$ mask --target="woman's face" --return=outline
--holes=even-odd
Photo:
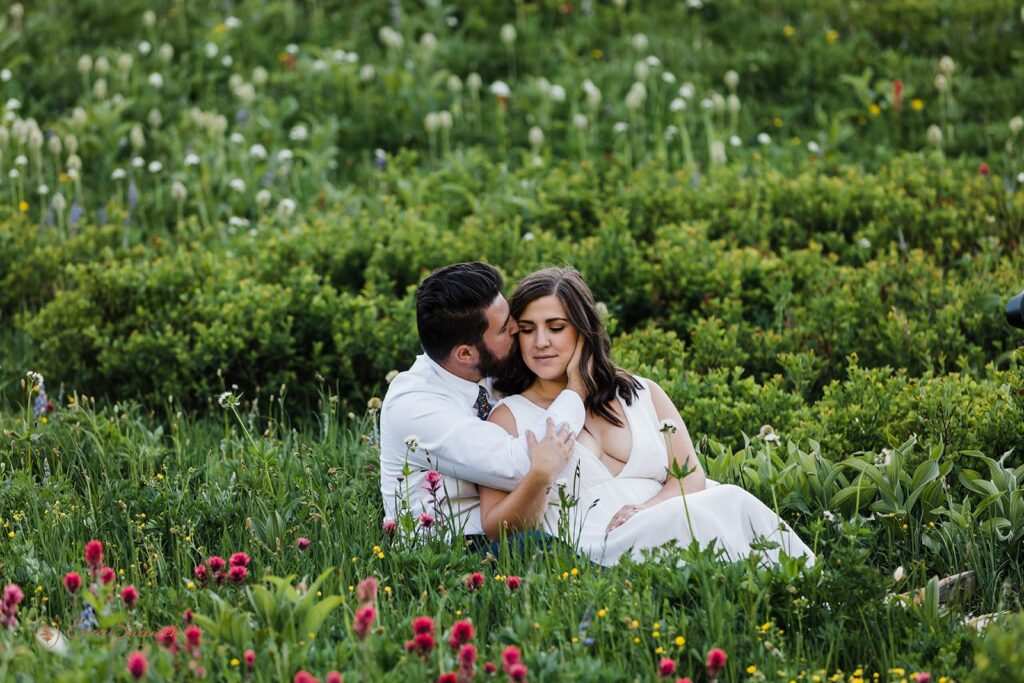
[[[569,321],[560,299],[553,294],[537,299],[527,305],[517,321],[519,327],[518,340],[521,354],[526,365],[539,379],[556,380],[564,377],[568,363],[574,351],[578,334],[577,330]]]

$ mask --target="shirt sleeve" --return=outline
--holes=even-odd
[[[406,459],[411,467],[435,469],[444,475],[507,491],[513,489],[526,475],[531,464],[525,434],[530,429],[539,439],[545,432],[545,420],[549,415],[558,424],[566,422],[576,434],[582,429],[586,412],[578,393],[563,390],[538,422],[519,430],[520,437],[511,437],[502,427],[473,416],[449,397],[425,391],[414,391],[397,396],[387,406],[382,416],[382,457]],[[415,452],[409,452],[404,442],[407,436],[416,436],[419,446]]]

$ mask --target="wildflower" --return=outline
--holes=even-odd
[[[497,669],[496,665],[489,661],[484,663],[484,670],[487,675],[492,675],[496,673]]]
[[[893,579],[894,583],[898,583],[902,581],[905,575],[905,571],[903,566],[898,566],[893,574]]]
[[[325,679],[325,683],[343,683],[343,678],[341,674],[337,671],[332,671],[327,674]]]
[[[222,570],[226,567],[226,563],[224,559],[218,556],[211,556],[207,558],[206,563],[210,570],[214,572],[218,572]]]
[[[149,85],[154,88],[159,89],[163,87],[164,82],[163,78],[161,74],[157,72],[154,72],[149,75],[148,80]]]
[[[507,48],[511,48],[517,40],[517,33],[515,27],[510,24],[504,24],[500,30],[500,38],[502,42]]]
[[[783,32],[784,36],[788,38],[792,38],[795,34],[795,28],[791,25],[787,25],[783,27]]]
[[[244,180],[238,178],[234,178],[229,181],[229,187],[233,190],[240,193],[245,191],[246,186]]]
[[[357,600],[361,603],[367,603],[375,601],[377,597],[378,585],[378,581],[374,576],[369,576],[360,581],[357,585],[356,592]]]
[[[202,584],[206,583],[209,577],[209,573],[207,567],[204,565],[197,565],[194,569],[194,575],[197,580]]]
[[[243,657],[247,667],[250,671],[254,667],[255,659],[255,652],[251,649],[247,649],[244,654]]]
[[[449,641],[449,646],[454,650],[456,650],[473,639],[475,635],[475,631],[471,622],[467,620],[459,620],[453,624]]]
[[[982,175],[987,177],[990,173],[990,169],[989,165],[985,162],[980,162],[978,169],[978,173]]]
[[[662,658],[658,665],[658,675],[662,678],[667,678],[675,674],[676,670],[676,665],[673,659],[666,658]]]
[[[228,579],[237,584],[241,584],[247,578],[248,570],[245,566],[239,565],[235,566],[232,566],[228,572]]]
[[[502,658],[503,670],[508,674],[511,667],[521,662],[521,652],[519,648],[513,645],[510,645],[502,651]]]
[[[435,625],[433,619],[427,616],[421,616],[415,618],[412,623],[413,632],[416,634],[433,634],[435,631]]]
[[[933,83],[936,90],[941,93],[946,91],[948,87],[948,82],[947,77],[940,73],[936,75]]]
[[[892,98],[894,110],[898,111],[901,109],[902,105],[903,82],[899,79],[895,79],[892,83]]]
[[[517,683],[522,682],[527,680],[528,669],[523,663],[516,663],[509,667],[506,672],[509,676],[510,680]]]
[[[230,392],[222,392],[217,399],[218,405],[223,408],[232,408],[239,405],[239,397]],[[216,572],[218,568],[211,566],[211,567]]]
[[[1024,117],[1019,116],[1015,116],[1010,119],[1008,126],[1011,134],[1015,136],[1020,133],[1023,128],[1024,130]]]
[[[466,643],[460,648],[458,655],[461,669],[465,672],[470,673],[470,678],[474,667],[477,656],[477,651],[475,646],[470,643]]]
[[[161,162],[154,160],[149,163],[147,168],[151,174],[156,174],[162,171],[163,167]]]
[[[835,519],[835,514],[827,510],[822,513],[822,518],[827,522],[833,522]]]
[[[382,530],[389,536],[393,536],[397,529],[397,522],[393,519],[385,519],[382,524]]]
[[[943,141],[943,134],[941,128],[937,125],[933,124],[928,127],[926,135],[929,143],[936,148],[941,148]]]
[[[111,583],[115,578],[115,571],[110,567],[103,567],[99,573],[99,579],[101,583],[105,585]]]
[[[115,168],[111,174],[111,179],[116,180],[121,180],[126,177],[126,173],[124,169],[119,168]]]
[[[911,100],[911,107],[915,112],[919,112],[923,110],[924,106],[924,102],[919,98],[915,98]]]
[[[85,559],[87,564],[94,570],[99,569],[103,562],[103,555],[104,553],[102,543],[98,540],[89,540],[85,547]]]
[[[815,141],[812,140],[807,143],[807,148],[810,153],[817,156],[821,156],[822,152],[820,145]]]
[[[767,133],[761,132],[763,133],[758,134],[757,139],[758,143],[762,145],[769,145],[771,142],[771,137]]]
[[[192,624],[194,615],[191,609],[186,609],[182,615],[182,620],[183,624],[188,625]]]
[[[134,651],[128,656],[127,663],[127,669],[133,678],[137,680],[142,678],[147,673],[148,667],[148,661],[146,655],[140,651]]]
[[[725,666],[728,658],[725,651],[718,648],[714,648],[709,651],[707,655],[706,667],[710,677],[716,678]]]
[[[308,549],[311,544],[310,538],[303,537],[299,537],[296,541],[296,545],[300,551],[304,551]]]
[[[506,585],[508,586],[509,590],[514,592],[520,588],[522,584],[522,579],[517,576],[509,576],[506,580]]]
[[[303,670],[298,671],[293,678],[293,683],[318,683],[318,680],[314,676]]]
[[[232,554],[229,562],[230,566],[239,566],[248,567],[250,563],[250,558],[245,552],[237,552]]]
[[[479,572],[473,572],[465,581],[466,587],[472,592],[479,588],[483,585],[484,579],[483,575]]]
[[[737,87],[739,82],[739,77],[738,73],[734,70],[730,69],[725,74],[723,79],[726,85],[730,91],[734,91]]]
[[[276,212],[277,218],[282,221],[286,221],[292,216],[296,209],[297,205],[294,199],[288,198],[284,198],[278,204]]]
[[[458,677],[455,672],[447,672],[439,675],[436,683],[457,683]]]
[[[507,100],[511,93],[511,89],[505,82],[498,80],[491,84],[490,89],[491,93],[495,95],[500,101]]]
[[[179,204],[183,202],[187,199],[188,193],[187,187],[179,180],[175,180],[172,184],[170,194],[172,200]]]
[[[306,126],[299,124],[292,128],[289,134],[289,139],[296,141],[304,141],[308,139],[309,134]]]
[[[914,679],[914,683],[930,683],[931,679],[930,673],[926,672],[920,672]]]
[[[566,92],[563,86],[556,84],[552,84],[550,92],[550,98],[552,101],[557,103],[564,102],[566,98]],[[588,98],[588,104],[589,102],[589,96]]]
[[[189,652],[198,657],[201,642],[202,630],[197,626],[191,625],[186,628],[184,634],[187,648]]]
[[[434,637],[431,633],[417,633],[412,640],[406,642],[405,647],[407,651],[417,652],[425,657],[431,653],[436,645]]]
[[[177,630],[175,626],[171,625],[172,626],[167,626],[157,632],[156,637],[158,644],[170,651],[172,654],[177,652]]]
[[[419,517],[419,523],[421,527],[428,529],[432,527],[435,521],[434,517],[428,512],[423,512]]]
[[[543,144],[545,136],[542,129],[536,126],[530,128],[528,135],[528,139],[531,147],[538,148]]]
[[[82,585],[82,577],[76,572],[68,572],[63,579],[63,585],[69,594],[75,594]]]
[[[125,605],[130,609],[133,609],[137,603],[139,596],[138,590],[132,585],[128,585],[122,589],[120,596]]]
[[[631,46],[638,52],[643,52],[647,50],[649,43],[647,36],[642,33],[637,33],[632,36],[630,40]]]
[[[939,60],[939,71],[947,76],[952,74],[956,67],[954,60],[950,56],[946,55]]]

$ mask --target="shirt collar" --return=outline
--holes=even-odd
[[[476,383],[456,376],[425,354],[420,356],[431,371],[449,388],[465,398],[466,406],[472,406],[479,396],[479,390],[482,386],[491,398],[491,378],[485,378]]]

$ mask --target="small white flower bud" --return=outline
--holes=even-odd
[[[278,219],[283,222],[288,220],[294,213],[297,207],[296,202],[290,198],[285,198],[280,201],[276,211]]]
[[[85,126],[87,119],[86,111],[82,107],[78,106],[72,110],[72,121],[74,125],[80,128]]]
[[[557,84],[553,84],[550,89],[550,98],[553,102],[560,103],[565,101],[566,97],[566,92],[563,86]],[[600,95],[599,91],[597,95]]]
[[[360,68],[358,76],[360,81],[364,83],[367,83],[373,80],[375,76],[375,71],[374,67],[370,64],[365,64]]]
[[[573,114],[573,124],[577,129],[582,130],[586,130],[588,126],[588,119],[584,114],[580,113]]]
[[[164,81],[162,76],[159,72],[154,72],[149,75],[148,79],[148,83],[154,88],[159,89],[163,87]]]
[[[147,121],[149,125],[153,128],[159,128],[162,123],[162,115],[159,109],[153,108],[147,113]]]
[[[691,99],[695,93],[695,86],[689,82],[684,82],[680,87],[679,92],[679,96],[687,100]]]
[[[93,60],[91,56],[87,54],[83,54],[78,60],[77,65],[77,70],[83,75],[87,75],[93,70]]]
[[[256,193],[255,197],[255,201],[258,207],[262,208],[266,208],[271,201],[271,194],[269,190],[265,189],[261,189]]]
[[[62,214],[67,206],[67,202],[62,193],[58,192],[52,197],[50,205],[52,209],[58,214]]]
[[[110,63],[107,57],[101,56],[95,60],[94,67],[95,72],[100,76],[105,76],[110,71]]]
[[[95,98],[101,100],[106,99],[108,92],[108,87],[106,79],[102,78],[98,78],[93,85],[93,94]]]
[[[184,162],[185,165],[191,167],[198,166],[200,163],[200,157],[196,154],[191,152],[186,155]]]
[[[122,53],[117,60],[118,69],[123,72],[127,72],[131,70],[133,66],[133,56],[129,53]]]
[[[537,148],[543,145],[545,137],[542,129],[536,126],[532,126],[529,131],[528,136],[529,143],[533,148]]]
[[[204,53],[208,59],[212,59],[216,57],[219,52],[219,48],[216,44],[211,42],[207,42],[204,46]]]
[[[81,170],[82,166],[82,162],[80,158],[76,154],[72,154],[67,158],[66,166],[69,170],[73,170],[77,171]]]
[[[268,82],[269,76],[267,69],[261,66],[258,66],[253,69],[252,76],[252,82],[258,86],[263,86]]]
[[[150,28],[154,27],[156,23],[156,13],[152,10],[146,10],[143,14],[142,20],[145,27]]]
[[[946,55],[941,58],[938,65],[939,71],[949,77],[954,72],[956,65],[954,61],[950,56]]]
[[[721,165],[727,162],[726,148],[723,142],[719,140],[714,140],[710,146],[710,153],[711,159],[714,164]]]
[[[186,186],[179,180],[175,180],[172,184],[170,194],[172,200],[179,204],[183,202],[187,199],[188,193]]]
[[[628,123],[622,121],[618,121],[613,126],[613,132],[620,135],[626,133],[629,129]]]
[[[143,56],[147,56],[152,52],[152,45],[148,41],[144,40],[137,45],[138,52]]]
[[[244,180],[238,178],[234,178],[229,181],[229,187],[234,191],[240,193],[244,192],[246,187]]]
[[[1020,133],[1023,128],[1024,130],[1024,119],[1020,116],[1015,116],[1009,120],[1009,129],[1011,134],[1015,136]]]
[[[516,41],[517,37],[517,33],[515,27],[510,24],[504,24],[500,30],[500,38],[503,44],[507,47],[512,47]]]
[[[266,148],[262,144],[256,143],[249,148],[249,153],[252,158],[259,160],[265,160],[268,155]]]
[[[458,94],[462,92],[463,86],[462,80],[457,75],[453,74],[447,77],[446,83],[448,91],[454,94]]]
[[[638,81],[642,81],[646,80],[649,74],[649,65],[643,60],[635,62],[633,71],[635,77]]]
[[[729,111],[734,114],[738,113],[740,111],[741,105],[740,99],[734,94],[730,94],[727,98],[727,106]]]
[[[685,99],[680,98],[674,98],[670,103],[670,111],[675,112],[680,112],[684,111],[687,107]]]
[[[141,151],[145,146],[146,141],[144,133],[142,129],[139,125],[134,125],[130,131],[129,138],[133,149],[137,152]]]
[[[66,151],[70,154],[76,154],[78,147],[78,142],[77,137],[73,134],[69,134],[64,137],[64,146]]]
[[[430,53],[436,49],[437,45],[437,38],[433,33],[427,32],[420,37],[420,46],[423,51]]]
[[[724,81],[727,87],[730,91],[734,91],[737,87],[739,82],[739,77],[738,73],[734,70],[730,69],[725,73],[724,77]]]
[[[760,144],[765,145],[769,145],[771,142],[771,137],[767,133],[763,132],[757,135],[757,139]]]
[[[160,47],[158,52],[160,59],[166,63],[172,62],[175,52],[174,48],[171,44],[167,43],[163,43]]]
[[[150,173],[155,175],[159,173],[163,170],[163,166],[160,161],[154,160],[149,163],[147,168]]]
[[[642,33],[636,33],[630,40],[632,47],[638,52],[642,52],[647,50],[649,43],[647,36]]]
[[[438,123],[440,128],[444,130],[450,130],[453,125],[453,116],[450,111],[444,110],[438,113]]]
[[[482,79],[478,73],[474,72],[467,75],[466,84],[470,91],[474,93],[479,92],[482,86]]]
[[[943,143],[943,134],[941,129],[938,125],[932,124],[927,130],[927,138],[929,143],[936,148],[940,148]]]
[[[58,157],[62,154],[63,146],[60,137],[56,135],[52,135],[47,142],[48,149],[51,154]]]
[[[948,87],[948,83],[947,79],[944,75],[940,73],[935,76],[934,82],[934,86],[937,91],[941,93],[946,91]]]
[[[424,118],[424,126],[428,134],[434,135],[439,125],[438,116],[435,112],[429,112]]]

